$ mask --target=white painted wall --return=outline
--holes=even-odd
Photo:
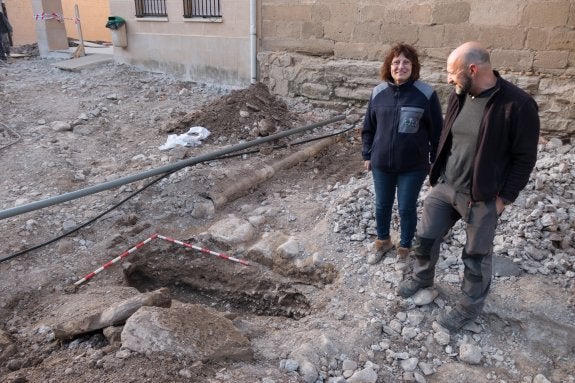
[[[195,21],[183,18],[183,0],[166,0],[168,17],[164,18],[135,18],[135,4],[133,0],[110,0],[110,13],[114,16],[119,16],[126,19],[127,47],[114,49],[115,58],[117,62],[130,64],[143,69],[171,74],[181,79],[222,87],[237,88],[250,85],[250,15],[249,0],[221,0],[222,19]]]

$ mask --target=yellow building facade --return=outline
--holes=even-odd
[[[85,41],[107,42],[111,42],[111,33],[105,26],[109,15],[109,0],[61,0],[62,14],[55,12],[64,24],[68,38],[75,39],[79,38],[77,26],[75,22],[75,4],[78,5],[82,35]],[[7,15],[13,28],[12,40],[15,46],[34,43],[37,42],[36,27],[36,20],[43,16],[35,11],[31,0],[3,0]],[[52,17],[51,12],[45,11],[45,17]],[[50,22],[59,22],[52,18]]]

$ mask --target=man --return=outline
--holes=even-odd
[[[6,42],[7,40],[7,35],[12,32],[12,28],[6,17],[2,11],[0,11],[0,60],[6,61],[9,54],[9,46]]]
[[[538,107],[532,97],[500,76],[491,66],[489,53],[478,42],[467,42],[455,49],[449,56],[447,62],[448,83],[454,86],[454,93],[450,96],[436,159],[430,171],[430,183],[432,187],[424,202],[422,219],[418,228],[414,250],[415,262],[412,275],[398,285],[398,294],[406,298],[433,284],[442,239],[459,219],[466,223],[466,242],[462,251],[464,270],[462,289],[463,295],[453,310],[440,313],[436,321],[450,331],[457,331],[477,317],[482,310],[489,291],[491,280],[493,242],[498,218],[505,208],[514,201],[527,183],[536,161],[539,132]]]

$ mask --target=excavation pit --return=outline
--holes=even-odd
[[[243,314],[248,313],[265,316],[278,316],[299,319],[311,313],[312,305],[310,301],[297,285],[317,286],[318,274],[309,274],[309,280],[305,280],[305,273],[300,271],[294,278],[280,274],[263,265],[251,261],[248,266],[214,256],[206,255],[194,250],[181,248],[171,244],[141,250],[138,255],[123,264],[124,276],[128,285],[136,288],[141,292],[151,291],[163,287],[169,288],[173,298],[185,303],[203,304],[223,311]],[[323,276],[329,275],[328,280],[319,284],[332,283],[334,274],[322,272]]]

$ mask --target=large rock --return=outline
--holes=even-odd
[[[230,320],[220,316],[214,311],[200,305],[186,304],[174,304],[172,308],[143,307],[127,320],[121,335],[122,346],[136,352],[142,353],[153,352],[161,352],[173,355],[183,355],[201,361],[229,359],[234,360],[252,360],[253,352],[249,340],[245,337],[235,328]]]
[[[248,259],[259,263],[272,269],[274,262],[274,256],[279,246],[288,240],[288,236],[280,232],[272,232],[270,233],[265,233],[258,242],[248,249],[247,254]]]
[[[111,326],[123,324],[128,318],[142,306],[154,306],[169,307],[171,304],[171,299],[168,288],[164,288],[148,293],[135,295],[126,299],[122,299],[109,305],[100,300],[100,304],[88,308],[84,306],[82,311],[83,303],[78,302],[77,311],[80,314],[69,318],[65,318],[53,326],[53,331],[56,338],[61,339],[65,339],[72,338],[77,335],[90,332]]]
[[[255,235],[255,231],[252,225],[248,221],[233,215],[230,216],[217,222],[208,229],[209,233],[213,240],[217,242],[232,246],[235,245],[251,241]]]

